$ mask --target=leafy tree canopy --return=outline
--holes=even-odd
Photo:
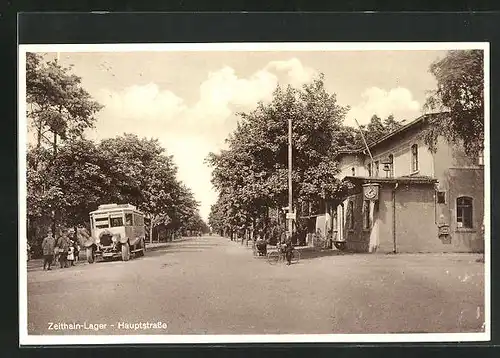
[[[82,86],[80,77],[71,73],[71,68],[62,67],[57,61],[45,61],[42,55],[34,53],[26,53],[26,81],[27,117],[31,120],[30,125],[35,128],[37,136],[37,146],[40,146],[46,132],[65,140],[69,138],[81,137],[85,129],[93,127],[96,119],[95,114],[104,107],[94,100],[91,96]]]
[[[426,140],[431,149],[435,149],[436,142],[438,135],[444,135],[449,141],[463,145],[466,154],[475,156],[484,148],[484,54],[482,50],[458,50],[449,52],[445,57],[433,63],[430,67],[430,71],[435,77],[437,81],[437,89],[431,92],[426,102],[426,109],[430,111],[447,112],[446,115],[436,116],[427,136]]]

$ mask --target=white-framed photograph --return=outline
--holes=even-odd
[[[367,42],[312,42],[308,43],[232,43],[19,45],[19,253],[20,343],[27,345],[141,343],[440,342],[489,341],[491,326],[490,276],[489,43]]]

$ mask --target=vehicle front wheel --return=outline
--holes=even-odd
[[[122,261],[128,261],[130,258],[130,250],[128,242],[121,245],[121,251]]]
[[[88,263],[92,264],[93,262],[94,264],[94,250],[92,246],[86,249],[86,254]]]

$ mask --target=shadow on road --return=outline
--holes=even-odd
[[[329,250],[309,249],[304,249],[300,250],[300,259],[303,260],[307,260],[324,257],[339,256],[349,256],[354,255],[354,253],[338,251],[339,250]]]
[[[300,252],[300,261],[305,260],[310,260],[323,257],[342,256],[351,256],[355,254],[351,252],[345,252],[336,250],[326,249],[327,250],[322,249],[308,248],[307,247],[301,248],[300,247],[296,250]],[[268,249],[268,253],[277,249],[272,247]],[[358,253],[355,255],[361,255],[364,253]],[[261,258],[265,259],[265,257],[257,257]],[[251,250],[249,254],[252,254]]]
[[[160,250],[150,251],[146,251],[145,257],[154,257],[163,256],[168,254],[181,253],[192,253],[203,252],[206,250],[202,249],[194,249],[174,248],[170,247],[168,248],[164,248]]]

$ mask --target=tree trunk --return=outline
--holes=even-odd
[[[153,240],[153,221],[151,221],[149,227],[149,239],[151,245],[153,243],[152,238]]]
[[[55,211],[53,211],[51,216],[52,222],[51,226],[52,232],[54,237],[57,237],[56,228],[57,228],[56,221],[56,215]]]
[[[55,158],[57,154],[57,133],[54,133],[53,142],[53,157]]]

